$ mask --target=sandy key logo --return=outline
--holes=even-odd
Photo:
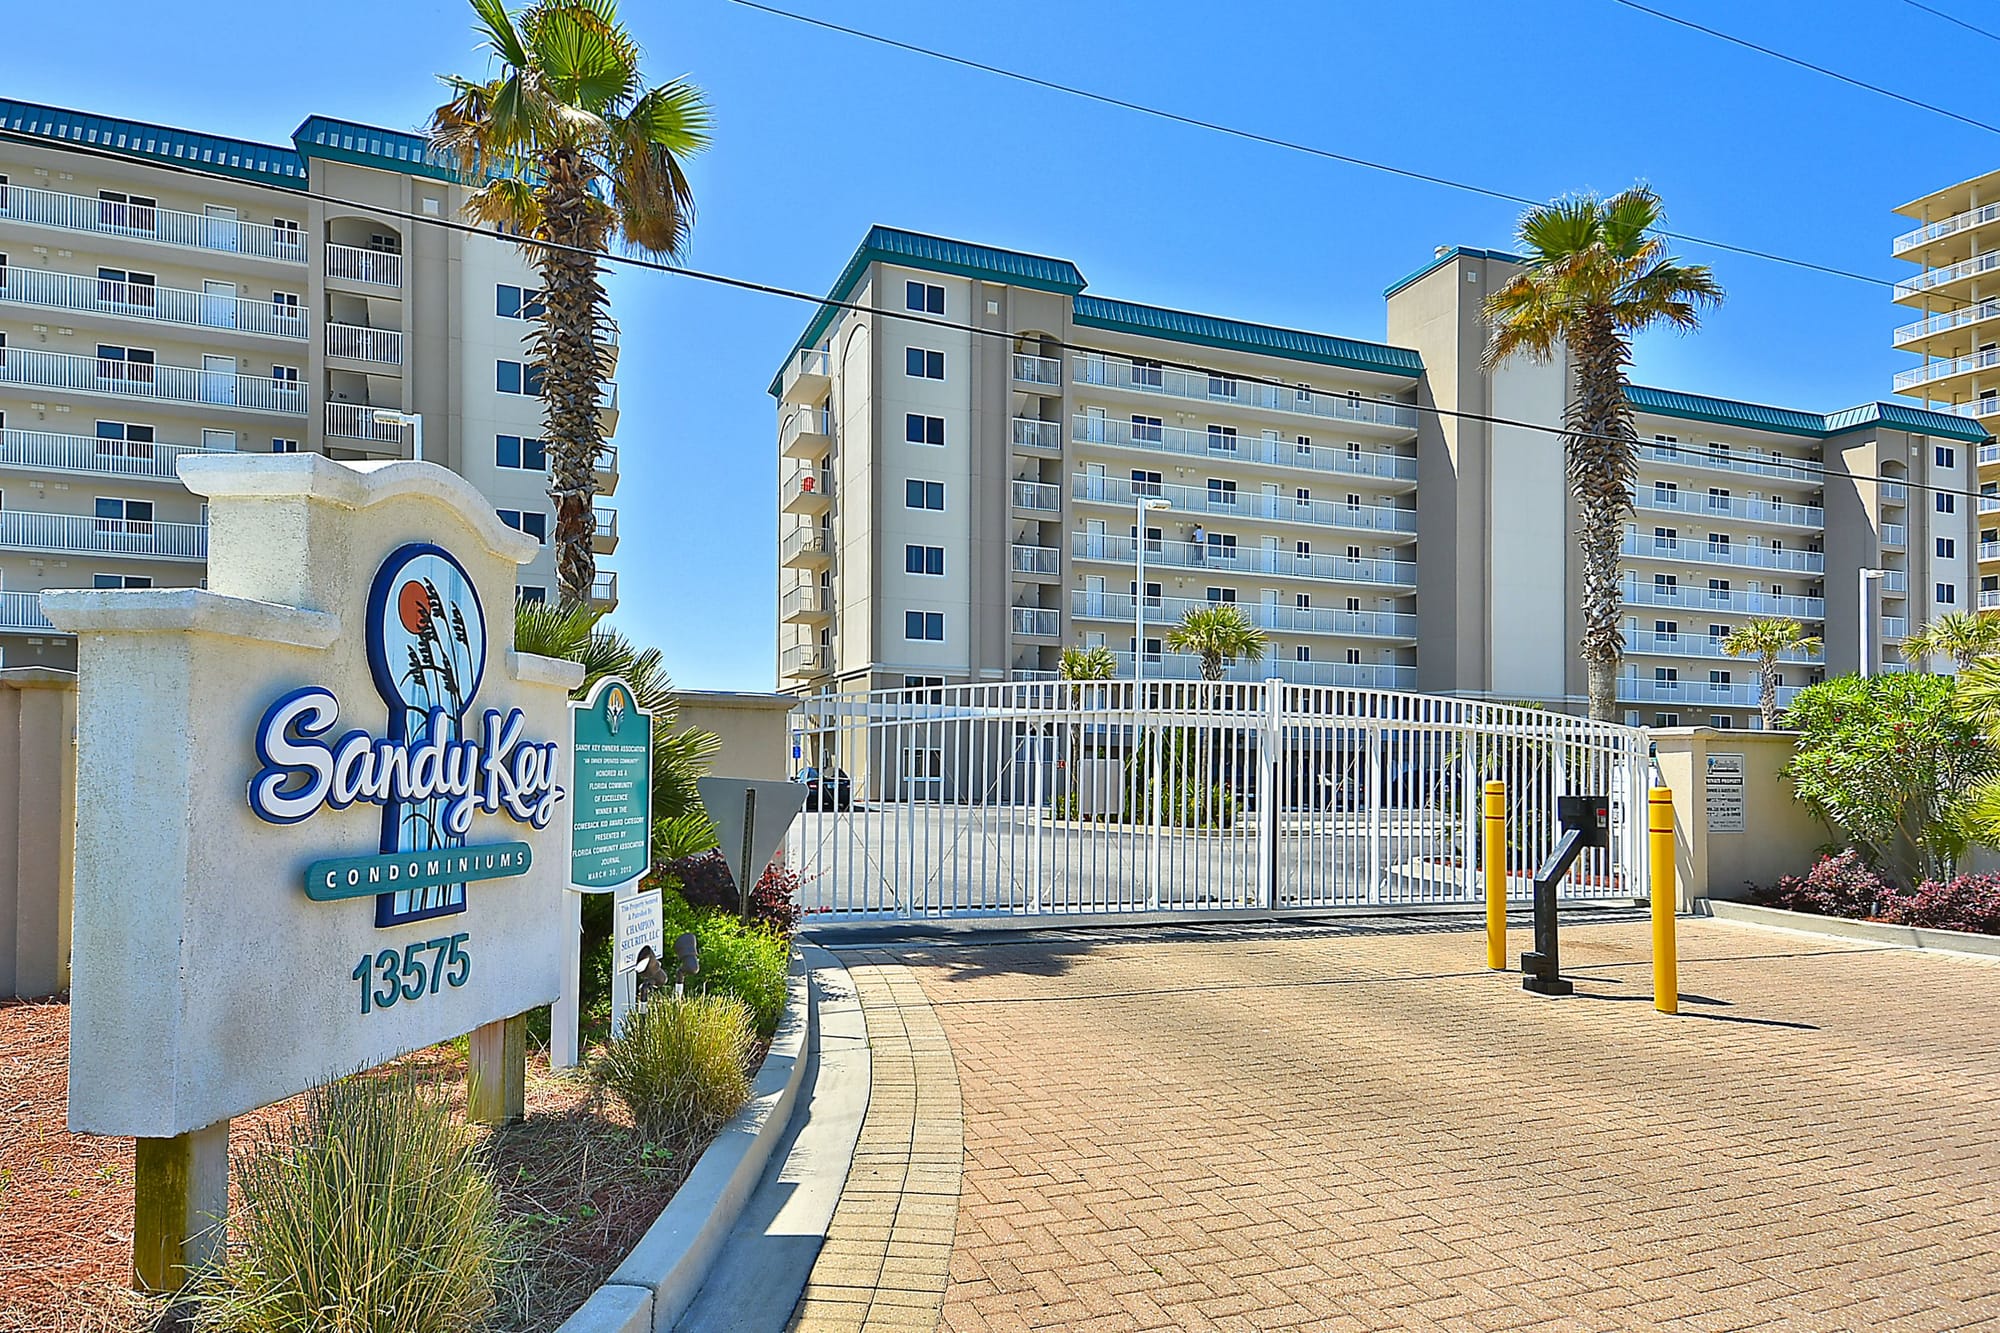
[[[376,896],[378,928],[463,912],[468,882],[525,874],[533,860],[527,842],[472,843],[470,836],[474,814],[501,814],[537,829],[546,828],[565,793],[558,784],[557,743],[524,739],[525,719],[521,709],[473,711],[487,658],[487,627],[477,592],[457,559],[438,546],[414,542],[395,551],[378,570],[370,591],[366,629],[371,676],[388,712],[386,736],[355,728],[334,736],[341,704],[332,690],[313,685],[286,694],[266,709],[254,740],[260,766],[249,783],[248,804],[260,818],[276,824],[297,824],[323,808],[343,809],[360,801],[383,807],[378,854],[316,860],[306,871],[305,892],[317,901]]]

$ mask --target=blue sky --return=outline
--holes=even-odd
[[[1888,257],[1897,203],[2000,164],[2000,137],[1855,90],[1600,0],[1212,4],[1171,0],[1082,0],[1044,5],[796,0],[788,8],[1110,94],[1532,197],[1650,181],[1667,199],[1673,228],[1892,279],[1908,269]],[[624,0],[657,78],[687,73],[710,92],[718,142],[692,169],[701,208],[690,265],[820,293],[873,221],[1068,257],[1103,294],[1372,339],[1384,335],[1383,289],[1446,244],[1506,247],[1517,210],[1513,206],[1087,104],[711,0]],[[767,690],[774,675],[775,417],[764,388],[811,307],[657,274],[624,274],[612,286],[623,337],[620,625],[660,648],[685,687]],[[416,129],[439,97],[434,73],[477,70],[468,8],[455,0],[345,0],[339,5],[272,6],[267,0],[202,0],[199,23],[158,0],[101,0],[85,9],[16,0],[0,57],[0,90],[18,97],[278,143],[310,112]],[[1879,287],[1690,247],[1686,257],[1713,263],[1730,299],[1696,339],[1644,342],[1634,374],[1640,382],[1824,411],[1888,395],[1891,327],[1907,317]],[[1657,7],[1976,116],[2000,46],[1898,0],[1839,0],[1810,8],[1769,0],[1659,0]],[[1936,7],[1982,22],[1973,0],[1938,0]]]

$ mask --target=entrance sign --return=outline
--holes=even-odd
[[[618,677],[608,677],[597,682],[583,701],[571,705],[572,743],[572,831],[570,881],[575,889],[605,892],[641,878],[650,870],[651,828],[652,716],[639,709],[630,685]]]
[[[1705,788],[1708,831],[1712,833],[1746,833],[1744,787],[1744,755],[1740,753],[1712,753],[1707,754],[1707,763]]]

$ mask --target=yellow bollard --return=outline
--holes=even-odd
[[[1483,821],[1484,825],[1483,852],[1487,934],[1487,963],[1491,970],[1506,970],[1506,895],[1507,881],[1505,815],[1505,783],[1490,780],[1484,785]]]
[[[1678,990],[1676,924],[1677,899],[1673,809],[1670,789],[1654,786],[1648,796],[1649,821],[1650,881],[1655,1006],[1659,1012],[1673,1014],[1678,1012]]]

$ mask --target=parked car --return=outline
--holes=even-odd
[[[807,786],[806,809],[831,809],[846,810],[851,808],[851,786],[848,774],[837,768],[823,770],[809,766],[796,774],[792,780]]]

